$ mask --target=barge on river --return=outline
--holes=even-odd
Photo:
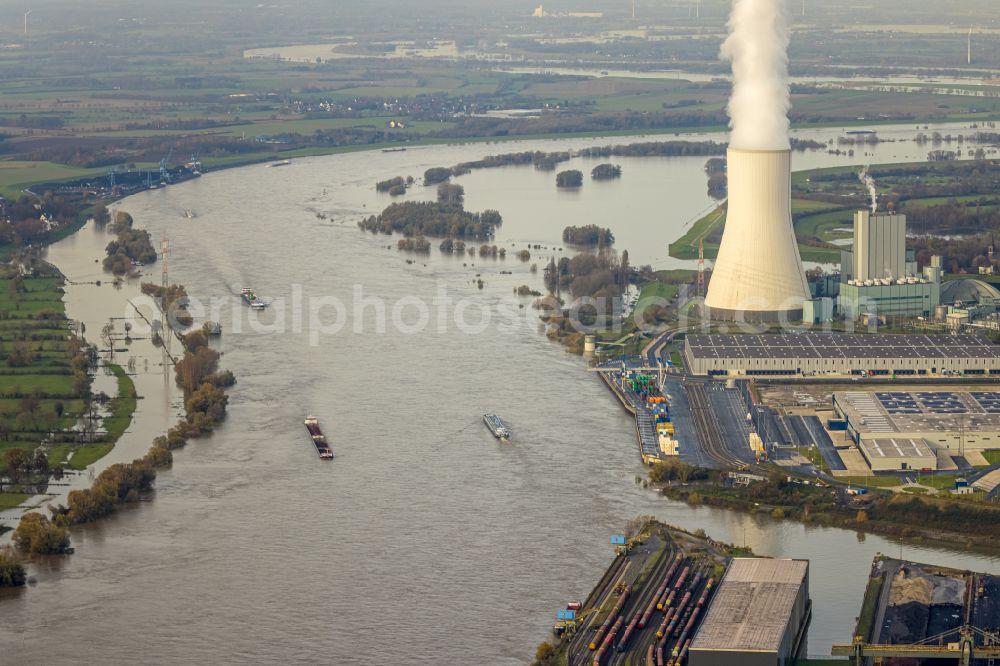
[[[333,459],[334,455],[328,444],[326,437],[320,428],[318,418],[311,416],[307,416],[304,421],[306,427],[318,452],[320,458],[328,460]]]
[[[262,310],[267,307],[267,303],[263,301],[257,296],[252,288],[247,287],[241,290],[241,298],[248,306],[255,310]]]
[[[492,413],[484,414],[483,420],[494,436],[501,440],[508,440],[511,433],[509,429],[497,415]]]

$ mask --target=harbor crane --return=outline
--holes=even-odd
[[[168,163],[172,156],[173,151],[173,147],[171,147],[167,155],[159,162],[160,177],[161,183],[169,182],[171,178],[167,167]]]
[[[627,357],[625,349],[629,343],[620,341],[618,342],[599,342],[594,346],[601,347],[621,347],[621,358],[623,371],[626,365]],[[612,350],[602,350],[600,351],[610,351]]]
[[[961,666],[972,666],[979,660],[992,660],[1000,659],[1000,636],[995,632],[988,632],[969,625],[946,631],[913,644],[877,644],[869,643],[860,636],[856,637],[852,645],[833,645],[831,655],[852,657],[854,662],[858,666],[865,664],[867,658],[898,658],[948,660],[956,662]],[[979,638],[982,645],[976,645]]]

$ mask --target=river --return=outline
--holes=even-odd
[[[557,192],[553,174],[515,166],[460,177],[470,210],[498,207],[505,219],[496,242],[512,250],[540,243],[530,262],[462,257],[405,255],[387,247],[396,240],[359,232],[355,221],[390,201],[373,190],[374,181],[526,146],[431,146],[402,153],[362,153],[297,160],[281,169],[258,166],[209,174],[197,181],[137,195],[119,204],[156,238],[171,238],[170,274],[222,323],[223,364],[237,374],[228,419],[215,434],[176,452],[174,468],[159,475],[154,496],[99,523],[72,530],[76,555],[31,568],[40,584],[3,595],[0,646],[3,663],[44,664],[104,663],[527,664],[565,601],[584,597],[613,556],[607,538],[641,513],[755,549],[759,554],[809,558],[814,611],[807,651],[824,656],[835,641],[849,641],[872,557],[879,552],[900,555],[899,544],[842,530],[813,528],[666,501],[635,482],[645,472],[638,459],[632,423],[599,380],[542,335],[527,302],[511,297],[517,285],[542,286],[529,266],[556,254],[565,224],[607,223],[635,262],[667,267],[666,246],[707,205],[702,158],[622,159],[623,179]],[[174,419],[181,406],[154,351],[137,348],[138,421],[115,456],[129,460]],[[50,249],[49,258],[74,281],[94,281],[107,234],[89,227]],[[138,286],[68,285],[69,315],[106,320]],[[903,557],[1000,574],[998,559],[905,546]],[[320,418],[338,458],[320,462],[301,422],[309,412]],[[927,149],[911,142],[882,144],[858,163],[921,158]],[[497,444],[479,420],[490,409],[509,420],[515,434],[510,444]],[[258,320],[238,300],[239,286],[253,286],[272,306]],[[639,139],[535,141],[530,148],[555,150]],[[848,158],[810,152],[795,156],[797,166],[848,164]],[[415,188],[406,198],[430,198],[434,190]],[[589,168],[595,160],[573,160],[565,168]],[[838,131],[803,135],[830,138]],[[159,281],[159,266],[146,279]]]

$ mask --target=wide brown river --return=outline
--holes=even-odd
[[[667,267],[666,246],[707,205],[702,158],[621,159],[625,176],[618,182],[585,185],[579,193],[556,192],[553,174],[517,166],[463,176],[469,210],[497,207],[506,218],[497,241],[512,250],[537,242],[531,262],[443,256],[408,256],[385,247],[396,240],[359,232],[356,220],[387,205],[388,198],[374,193],[374,181],[516,148],[476,145],[302,159],[280,169],[261,166],[210,174],[195,182],[137,195],[119,204],[156,238],[170,236],[170,275],[221,321],[223,361],[237,375],[227,422],[214,435],[177,452],[173,469],[159,475],[155,496],[92,526],[72,530],[76,555],[32,567],[39,584],[0,598],[0,664],[525,664],[567,600],[584,598],[613,556],[607,538],[640,513],[752,547],[760,554],[810,558],[814,612],[807,651],[824,656],[834,641],[849,641],[871,559],[879,551],[900,555],[900,546],[883,539],[671,503],[635,484],[641,474],[631,421],[596,377],[542,335],[526,300],[511,296],[517,285],[542,286],[529,264],[545,265],[566,223],[608,224],[635,262]],[[136,342],[136,381],[142,395],[136,423],[111,460],[135,457],[177,416],[179,400],[156,352]],[[103,279],[95,262],[110,236],[89,227],[51,249],[48,257],[75,281]],[[71,285],[67,291],[70,316],[85,320],[93,334],[109,316],[126,316],[124,301],[137,285],[118,291],[106,285]],[[928,148],[886,143],[869,159],[810,154],[796,157],[797,167],[919,158]],[[1000,573],[997,559],[903,546],[904,557]],[[319,416],[338,458],[320,462],[301,422],[307,413]],[[486,410],[508,419],[515,433],[512,443],[497,444],[480,422]],[[257,321],[237,298],[240,286],[251,286],[273,305]],[[592,139],[517,146],[548,150],[610,143]],[[431,198],[434,190],[415,188],[408,198]],[[159,282],[159,265],[145,279]]]

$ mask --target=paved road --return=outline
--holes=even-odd
[[[847,469],[828,434],[824,429],[821,422],[817,416],[809,416],[807,417],[802,417],[802,423],[809,433],[813,442],[816,444],[824,460],[831,471],[844,471]]]

